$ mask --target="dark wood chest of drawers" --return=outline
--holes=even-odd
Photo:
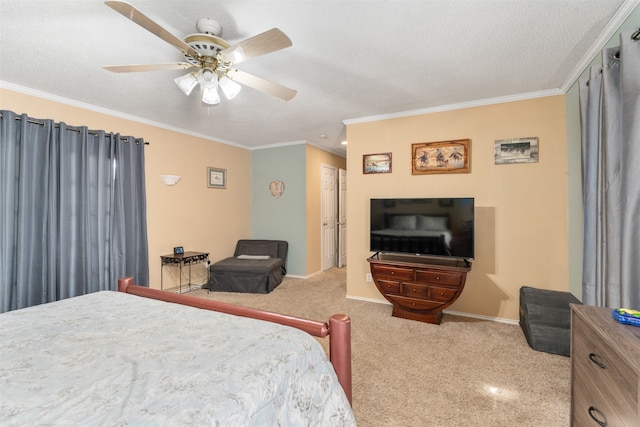
[[[469,265],[460,260],[443,260],[404,256],[383,255],[378,258],[369,258],[371,272],[373,280],[381,294],[393,305],[392,316],[438,324],[441,320],[443,310],[457,300],[465,285],[467,272],[471,269]]]
[[[639,394],[640,390],[640,327],[622,325],[611,317],[612,308],[572,305],[571,326],[571,425],[576,427],[601,426],[640,426]]]

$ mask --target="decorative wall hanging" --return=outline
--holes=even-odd
[[[285,185],[283,181],[282,181],[276,180],[278,181],[274,181],[270,182],[269,187],[271,194],[274,198],[278,198],[283,194],[285,189]]]
[[[532,137],[530,138],[521,138],[495,141],[494,152],[495,164],[529,163],[538,162],[538,137]]]
[[[412,144],[412,174],[416,175],[427,174],[456,173],[470,173],[470,139],[456,140],[425,143],[418,143]]]
[[[384,173],[390,173],[392,169],[392,153],[379,153],[377,154],[369,154],[363,155],[363,174]]]
[[[210,167],[207,168],[208,174],[208,187],[211,188],[222,188],[222,189],[226,188],[227,179],[226,178],[226,169],[222,169]]]

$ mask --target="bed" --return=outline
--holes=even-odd
[[[281,425],[354,426],[355,420],[351,408],[350,319],[344,315],[335,315],[326,323],[240,307],[229,304],[136,286],[131,277],[119,279],[119,292],[103,291],[6,313],[0,315],[0,425],[149,425],[218,425],[223,426]],[[329,338],[331,363],[318,342],[312,335]]]
[[[286,262],[288,251],[288,242],[280,240],[242,239],[237,242],[233,257],[226,258],[211,265],[209,273],[209,283],[204,287],[211,291],[258,293],[269,293],[281,283],[286,272]]]

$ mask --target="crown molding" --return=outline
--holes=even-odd
[[[5,89],[24,94],[71,106],[98,113],[155,127],[203,139],[252,151],[257,150],[304,144],[309,144],[328,152],[344,157],[346,157],[345,153],[316,144],[306,140],[269,144],[256,147],[251,147],[247,146],[220,138],[213,137],[181,128],[171,126],[161,123],[109,109],[67,98],[0,80],[0,87]]]
[[[640,0],[625,0],[625,1],[589,49],[578,63],[567,79],[561,87],[562,92],[566,93],[580,77],[593,61],[601,52],[607,43],[616,33],[624,22],[640,3]]]
[[[244,149],[250,149],[249,147],[230,141],[210,136],[150,120],[90,104],[29,88],[0,80],[0,88],[6,89],[32,96],[98,113],[155,127],[187,135]]]
[[[377,121],[421,115],[470,108],[518,101],[539,98],[565,94],[559,89],[552,89],[543,91],[533,92],[501,97],[491,98],[461,103],[406,111],[394,113],[342,120],[345,125],[349,125]]]
[[[311,141],[305,140],[298,141],[294,141],[264,145],[259,146],[250,148],[251,151],[255,151],[267,149],[277,148],[289,146],[300,145],[310,145],[315,147],[326,152],[337,155],[341,157],[346,157],[346,150],[343,152],[337,149],[331,149]]]

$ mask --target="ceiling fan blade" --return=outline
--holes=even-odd
[[[125,65],[107,66],[103,66],[104,69],[113,72],[117,73],[136,72],[159,71],[174,70],[185,70],[193,67],[193,65],[189,63],[178,62],[178,63],[150,64],[137,64]]]
[[[280,29],[274,28],[263,33],[257,35],[221,51],[220,54],[223,60],[231,62],[235,64],[251,58],[269,53],[292,46],[291,40]]]
[[[228,70],[227,76],[231,79],[237,82],[255,89],[272,95],[287,101],[293,99],[297,93],[297,91],[283,86],[237,69]]]
[[[130,4],[126,2],[112,0],[114,1],[105,1],[105,4],[117,12],[149,31],[163,40],[177,48],[184,53],[197,59],[200,55],[196,51],[182,40],[175,36],[138,10]]]

